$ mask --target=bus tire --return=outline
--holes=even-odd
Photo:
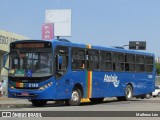
[[[131,85],[127,85],[125,89],[125,95],[124,100],[127,101],[131,100],[133,96],[133,89]]]
[[[80,90],[81,89],[76,88],[74,89],[73,90],[71,96],[71,98],[65,101],[66,105],[72,106],[76,106],[80,105],[81,100],[82,96],[82,94]]]
[[[145,99],[145,96],[142,96],[139,98],[144,99]]]
[[[104,98],[89,98],[92,103],[99,103],[103,102]]]
[[[31,100],[33,106],[40,107],[44,107],[42,106],[46,105],[47,101],[45,100]]]
[[[147,99],[150,99],[151,98],[151,94],[149,93],[145,95],[146,100]]]

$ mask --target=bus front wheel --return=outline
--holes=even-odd
[[[65,101],[66,104],[72,106],[78,106],[80,103],[82,97],[82,93],[81,93],[80,89],[76,88],[78,89],[75,89],[72,91],[71,98]]]
[[[47,101],[45,100],[31,100],[33,106],[39,107],[43,107],[42,106],[46,105]]]

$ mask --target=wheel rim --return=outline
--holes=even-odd
[[[80,101],[79,100],[79,95],[77,91],[73,91],[71,98],[71,101],[76,102]]]
[[[150,94],[146,94],[146,98],[150,98]]]
[[[126,90],[126,94],[127,98],[131,98],[132,96],[132,89],[129,87],[127,87]]]

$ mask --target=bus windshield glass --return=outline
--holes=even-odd
[[[50,76],[52,73],[52,63],[51,56],[52,56],[51,52],[21,52],[18,50],[14,50],[14,51],[10,53],[10,67],[9,76],[16,77],[39,77]]]

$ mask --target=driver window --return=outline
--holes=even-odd
[[[68,66],[68,48],[66,47],[57,47],[55,56],[56,70],[56,78],[59,78],[65,74],[67,70]]]

